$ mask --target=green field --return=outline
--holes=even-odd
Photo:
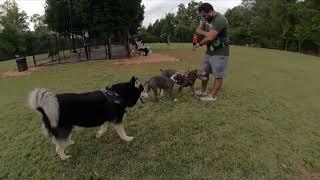
[[[171,54],[181,61],[156,64],[124,65],[113,65],[108,61],[95,61],[45,67],[30,76],[0,79],[0,179],[298,179],[310,177],[320,178],[320,85],[319,80],[320,58],[295,53],[273,50],[232,46],[228,75],[217,102],[211,103],[201,102],[192,98],[190,90],[185,88],[182,94],[175,93],[179,101],[173,102],[165,98],[161,102],[155,103],[152,98],[147,100],[145,105],[140,103],[129,111],[124,125],[128,135],[136,137],[132,142],[126,143],[109,127],[105,135],[99,140],[94,137],[98,128],[88,129],[77,128],[73,133],[74,145],[69,146],[65,151],[73,157],[65,161],[61,161],[55,151],[54,146],[40,133],[41,119],[39,114],[30,110],[27,105],[27,95],[34,87],[43,87],[55,93],[70,92],[82,92],[100,89],[108,85],[129,80],[134,75],[145,81],[152,76],[160,73],[159,68],[195,69],[199,67],[203,51],[192,52],[191,44],[172,44],[170,48],[162,44],[151,44],[152,52]],[[15,61],[0,62],[0,73],[15,69]],[[196,85],[200,88],[200,81]]]

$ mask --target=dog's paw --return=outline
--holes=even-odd
[[[66,156],[61,156],[61,158],[63,161],[68,159],[72,156],[70,155],[64,155]]]
[[[103,133],[99,131],[99,132],[96,133],[96,137],[97,139],[101,138],[104,133]]]
[[[125,139],[125,141],[129,142],[133,140],[135,138],[133,137],[127,136]]]

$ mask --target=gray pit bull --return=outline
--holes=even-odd
[[[159,101],[158,96],[158,90],[160,90],[160,95],[164,91],[170,95],[170,98],[175,100],[177,99],[174,99],[172,91],[173,91],[174,84],[177,83],[181,84],[183,83],[185,78],[183,75],[176,73],[169,78],[165,76],[155,76],[151,78],[150,79],[150,80],[146,82],[144,86],[146,86],[146,93],[149,93],[150,89],[152,89],[154,93],[156,102],[157,101]]]
[[[191,70],[193,71],[186,70],[185,73],[180,73],[182,76],[180,77],[180,81],[176,83],[180,85],[179,90],[180,93],[184,87],[186,87],[190,86],[192,93],[196,98],[195,94],[194,85],[194,84],[197,79],[204,80],[207,78],[205,72],[201,70]],[[177,73],[179,73],[178,71],[174,69],[166,69],[164,70],[160,69],[162,76],[169,77]]]
[[[194,87],[195,81],[198,79],[205,80],[207,79],[206,74],[204,71],[198,70],[193,70],[188,72],[184,81],[181,85],[179,89],[179,91],[182,91],[183,88],[186,87],[190,86],[192,93],[192,95],[196,97]]]

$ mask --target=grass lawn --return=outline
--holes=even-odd
[[[113,65],[108,61],[98,61],[52,66],[43,68],[29,76],[12,78],[0,78],[0,179],[159,179],[285,179],[320,178],[320,85],[319,80],[320,58],[283,51],[232,46],[228,75],[217,102],[213,103],[203,103],[192,98],[189,88],[183,90],[183,94],[176,94],[179,101],[175,102],[164,99],[158,103],[153,102],[152,98],[147,100],[146,104],[139,104],[130,110],[124,124],[128,135],[135,137],[134,141],[127,143],[120,139],[111,126],[101,139],[97,140],[95,134],[98,128],[87,129],[77,128],[73,133],[74,145],[69,146],[65,151],[73,157],[66,161],[61,161],[55,152],[54,147],[40,132],[41,121],[40,115],[27,108],[27,95],[34,87],[44,87],[55,93],[70,92],[82,92],[100,89],[110,84],[129,80],[134,74],[144,82],[150,77],[160,73],[159,68],[195,69],[199,67],[203,51],[193,52],[191,44],[173,44],[169,47],[163,44],[150,44],[153,52],[171,54],[181,61],[156,64],[124,65]],[[0,73],[15,69],[15,61],[0,62]],[[200,87],[199,80],[196,87]]]

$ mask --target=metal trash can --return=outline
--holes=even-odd
[[[28,70],[28,67],[27,62],[25,57],[20,57],[22,58],[18,58],[16,59],[17,67],[19,72]]]

